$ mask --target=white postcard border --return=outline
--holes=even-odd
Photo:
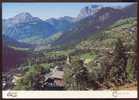
[[[125,91],[127,90],[113,91],[109,90],[105,91],[101,90],[102,91],[2,91],[2,97],[5,98],[16,98],[14,99],[19,98],[137,98],[137,91],[135,90]]]

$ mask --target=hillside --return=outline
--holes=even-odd
[[[101,31],[102,32],[96,33],[91,37],[87,40],[86,41],[82,41],[80,44],[75,47],[80,48],[87,48],[100,47],[104,48],[103,47],[107,48],[111,47],[112,49],[114,45],[113,45],[115,41],[117,38],[121,38],[125,44],[125,45],[129,45],[128,46],[133,44],[137,41],[136,38],[136,34],[137,36],[136,31],[137,31],[136,27],[137,23],[136,21],[136,17],[130,17],[132,18],[123,19],[118,21],[112,25],[110,26],[106,29]]]
[[[83,84],[85,84],[86,88],[93,89],[101,90],[113,88],[118,89],[125,89],[123,90],[130,89],[136,89],[137,85],[132,86],[132,83],[136,82],[136,72],[137,74],[136,67],[136,44],[137,40],[136,35],[137,37],[137,22],[136,18],[133,17],[125,19],[119,20],[106,29],[98,33],[96,33],[91,37],[86,40],[83,41],[77,45],[75,49],[74,49],[69,53],[71,62],[71,65],[70,65],[65,68],[65,80],[67,83],[67,88],[73,90],[71,89],[77,90],[81,88],[84,90]],[[89,78],[87,82],[81,78],[77,82],[77,87],[71,87],[68,85],[73,84],[73,80],[76,81],[78,78],[75,80],[73,76],[79,74],[83,76],[77,76],[80,77],[84,77]],[[80,59],[85,64],[83,64],[76,59]],[[83,70],[84,69],[84,73],[81,73]],[[82,68],[81,72],[79,72],[81,68]],[[79,88],[78,87],[79,82],[80,83]],[[85,81],[85,83],[81,82]],[[68,81],[71,80],[72,80],[72,81]]]
[[[4,45],[12,47],[23,48],[33,49],[35,46],[36,45],[26,44],[28,43],[19,42],[16,40],[7,36],[3,35],[2,34],[3,40],[2,38],[3,42],[2,40],[3,44]]]
[[[2,59],[3,72],[10,72],[12,70],[16,70],[14,69],[18,68],[19,65],[22,64],[27,61],[27,59],[31,54],[31,53],[27,51],[29,50],[21,49],[20,50],[18,49],[12,48],[7,46],[3,46]]]

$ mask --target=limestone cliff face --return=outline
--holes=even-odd
[[[77,20],[80,20],[86,17],[94,15],[97,11],[98,12],[99,9],[101,9],[101,6],[95,5],[90,5],[92,6],[88,6],[86,7],[81,9],[80,12],[77,17]]]

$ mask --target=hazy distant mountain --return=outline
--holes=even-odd
[[[57,31],[58,32],[62,32],[70,28],[70,26],[71,28],[74,22],[75,22],[75,18],[74,18],[67,16],[63,16],[65,17],[61,17],[57,19],[55,18],[51,18],[46,20],[46,22],[47,22],[53,26],[53,28],[54,26]]]
[[[87,17],[83,19],[78,22],[76,22],[75,26],[69,31],[68,31],[64,33],[63,34],[57,41],[55,41],[54,45],[63,45],[68,46],[72,44],[73,45],[74,45],[79,42],[89,37],[90,36],[91,36],[95,33],[101,31],[111,25],[115,22],[121,19],[132,17],[136,17],[137,16],[137,12],[136,11],[137,5],[131,5],[127,7],[122,9],[118,9],[109,7],[105,7],[101,8],[98,12],[95,13],[95,15]]]
[[[30,13],[24,12],[22,13],[20,13],[13,17],[14,18],[10,18],[4,21],[7,21],[4,23],[9,25],[7,26],[14,25],[22,23],[27,23],[35,21],[40,21],[42,20],[36,17],[33,17]]]
[[[24,41],[25,43],[24,39],[35,37],[37,37],[33,39],[43,38],[41,37],[46,37],[46,38],[52,35],[56,32],[56,29],[50,24],[36,17],[31,16],[29,13],[21,13],[19,14],[14,17],[3,21],[3,34],[8,36],[9,37],[10,37],[19,41],[20,39],[20,41]]]
[[[23,13],[21,13],[17,15],[12,18],[5,20],[3,20],[3,33],[4,35],[14,39],[18,41],[23,42],[34,44],[39,43],[37,44],[41,44],[42,39],[46,39],[50,36],[51,36],[56,33],[65,31],[66,30],[70,28],[68,27],[71,27],[74,21],[74,18],[66,16],[64,17],[60,17],[62,18],[56,19],[52,18],[45,21],[42,20],[36,17],[34,17],[30,14],[25,12]]]

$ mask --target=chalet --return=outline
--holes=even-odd
[[[54,73],[46,77],[46,85],[47,89],[53,89],[60,88],[60,89],[64,88],[64,82],[63,78],[64,74],[64,71],[60,71],[56,70],[58,71],[52,72]]]
[[[64,73],[63,71],[55,71],[55,73],[51,76],[49,78],[53,79],[55,84],[57,85],[55,86],[58,86],[63,87],[64,85],[63,77]]]

